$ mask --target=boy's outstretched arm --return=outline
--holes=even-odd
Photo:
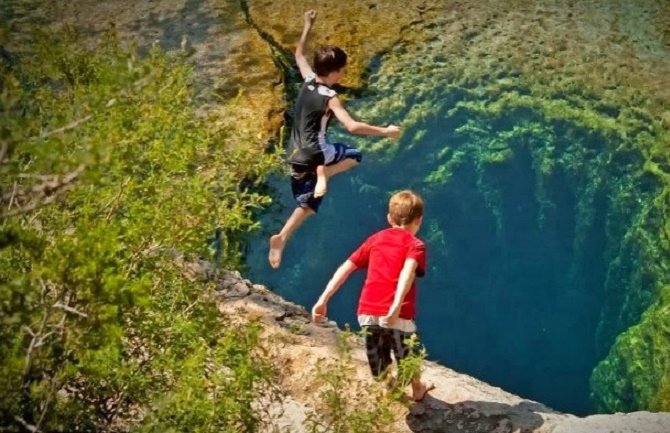
[[[303,31],[295,51],[295,59],[301,74],[304,79],[313,73],[312,69],[304,56],[304,47],[309,33],[316,18],[316,11],[312,9],[307,11],[304,15],[304,19],[305,21]]]
[[[329,108],[348,131],[353,134],[360,135],[383,136],[383,137],[398,138],[400,134],[400,128],[395,125],[389,125],[385,127],[374,126],[366,123],[354,120],[345,109],[338,97],[334,97],[329,100],[328,105]]]
[[[402,303],[410,288],[414,280],[418,262],[412,258],[407,258],[400,273],[396,289],[393,303],[386,316],[380,320],[382,326],[390,327],[398,319]]]
[[[347,260],[341,265],[340,265],[329,281],[325,289],[312,309],[312,319],[316,324],[325,321],[327,309],[327,304],[330,299],[337,291],[346,280],[351,273],[357,269],[356,265],[351,260]]]

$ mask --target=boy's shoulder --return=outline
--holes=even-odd
[[[370,235],[368,239],[377,238],[396,238],[401,239],[403,243],[413,243],[417,245],[424,246],[424,241],[414,234],[413,234],[407,230],[397,227],[387,227],[376,232]]]
[[[317,82],[316,79],[317,77],[315,73],[311,73],[305,77],[303,84],[310,92],[315,92],[320,95],[325,97],[330,98],[337,96],[337,92],[333,89],[322,83]]]
[[[415,247],[416,248],[420,248],[425,249],[425,245],[424,241],[415,234],[409,233],[408,231],[409,237],[409,242],[411,242]]]

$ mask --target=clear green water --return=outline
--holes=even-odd
[[[334,129],[330,139],[355,144],[365,150],[362,165],[330,181],[329,193],[317,216],[308,221],[288,243],[281,269],[273,272],[267,264],[267,235],[278,231],[293,207],[288,179],[275,179],[272,183],[277,190],[277,201],[285,207],[265,216],[263,232],[248,247],[249,278],[310,309],[338,265],[370,234],[385,227],[387,199],[394,190],[411,188],[425,195],[426,215],[419,235],[427,242],[429,262],[427,276],[419,281],[418,326],[430,358],[442,364],[558,410],[579,414],[592,413],[588,377],[613,341],[598,337],[604,307],[606,278],[613,271],[625,277],[628,264],[609,263],[627,229],[657,188],[654,179],[629,173],[631,167],[642,165],[639,154],[617,151],[616,142],[568,122],[549,120],[530,109],[516,109],[488,115],[475,107],[498,96],[477,88],[467,89],[449,86],[447,81],[435,80],[435,72],[422,76],[389,74],[383,67],[373,73],[367,95],[348,104],[355,116],[377,123],[395,122],[402,125],[405,133],[398,143],[370,138],[354,138]],[[356,324],[355,307],[364,274],[360,273],[352,277],[330,304],[329,316],[341,325]],[[520,86],[513,91],[524,94]],[[513,88],[513,78],[506,78]]]

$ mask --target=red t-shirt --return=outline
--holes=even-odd
[[[368,268],[367,276],[360,296],[357,313],[359,315],[386,316],[393,302],[400,273],[406,259],[411,258],[418,262],[416,275],[420,277],[425,273],[426,256],[424,243],[405,229],[397,227],[392,227],[378,232],[369,237],[348,259],[358,268]],[[399,318],[413,320],[415,316],[415,307],[416,289],[414,282],[402,302]]]

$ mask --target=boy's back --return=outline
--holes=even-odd
[[[410,232],[400,227],[390,227],[372,235],[348,258],[358,268],[367,268],[367,275],[360,297],[357,315],[385,316],[392,305],[401,271],[407,259],[413,259],[417,261],[416,276],[424,276],[426,260],[425,244],[418,238]],[[416,291],[415,284],[413,283],[403,301],[400,312],[400,318],[414,320]]]
[[[304,45],[316,16],[316,11],[310,10],[305,13],[305,25],[295,52],[296,63],[305,82],[296,103],[294,124],[291,135],[288,152],[288,162],[292,164],[291,188],[297,207],[286,221],[280,232],[270,237],[269,244],[268,261],[273,268],[278,268],[281,263],[283,251],[287,241],[296,229],[302,225],[305,220],[316,213],[327,190],[328,178],[355,167],[362,159],[361,151],[341,143],[329,143],[326,137],[327,128],[332,117],[336,117],[351,134],[368,135],[398,138],[400,134],[400,128],[394,125],[380,127],[354,120],[344,108],[332,87],[340,81],[344,75],[348,55],[340,48],[335,46],[322,46],[315,51],[313,71],[304,55]]]
[[[305,80],[295,105],[294,122],[289,143],[289,156],[288,161],[293,165],[295,170],[304,171],[313,171],[319,165],[323,165],[326,160],[331,160],[333,155],[326,155],[327,150],[326,143],[326,131],[332,117],[332,113],[328,108],[328,101],[338,95],[334,90],[322,83],[316,83],[316,74],[310,74]]]
[[[392,227],[373,234],[336,270],[312,310],[313,320],[318,324],[325,320],[328,302],[352,272],[358,269],[367,268],[367,277],[360,295],[357,315],[359,324],[363,330],[367,357],[372,375],[377,378],[383,378],[388,372],[393,356],[398,363],[419,346],[407,344],[408,338],[416,341],[415,310],[415,276],[424,276],[426,268],[425,244],[415,236],[423,221],[423,199],[413,191],[405,190],[395,194],[390,198],[387,219]],[[415,401],[421,400],[429,390],[434,388],[433,384],[421,381],[419,370],[411,378],[412,396]]]

